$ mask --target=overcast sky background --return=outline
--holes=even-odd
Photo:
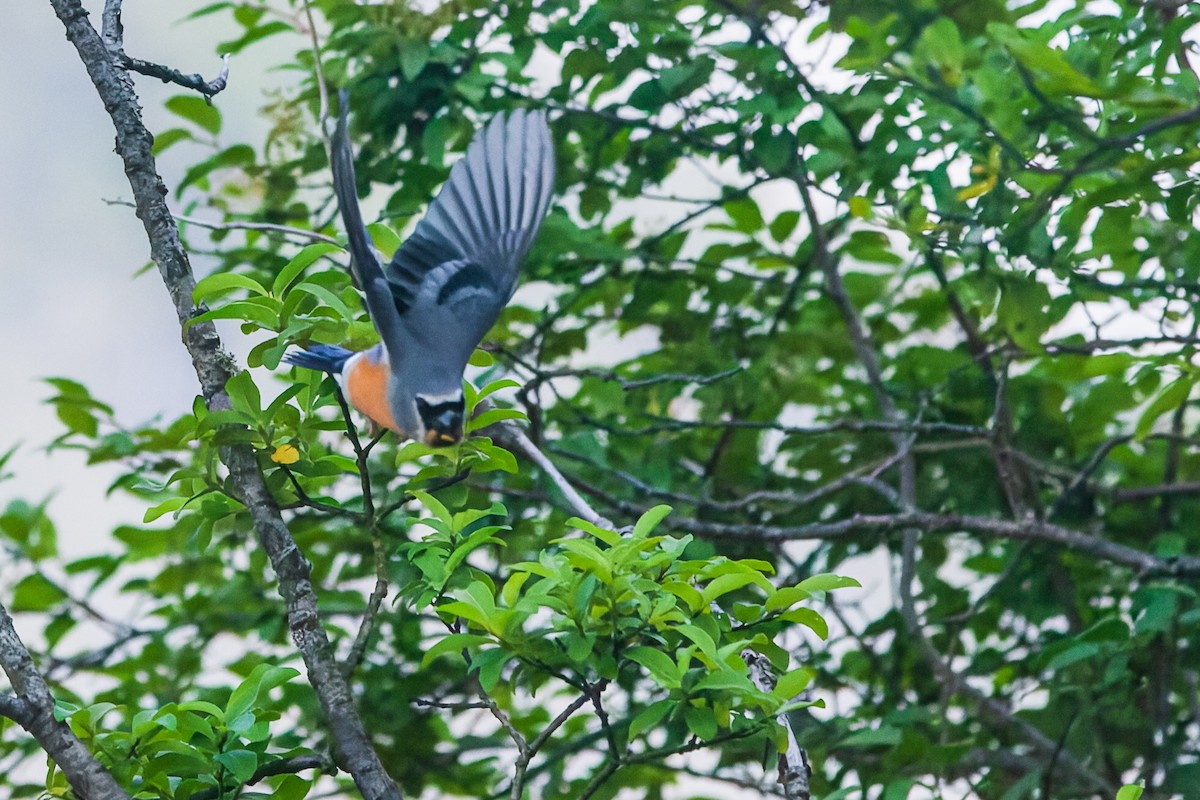
[[[21,444],[7,471],[16,477],[0,483],[0,510],[17,497],[37,502],[55,493],[50,509],[68,560],[109,546],[107,533],[117,521],[140,521],[142,505],[118,493],[106,498],[105,488],[119,472],[110,467],[84,467],[83,455],[71,452],[46,453],[46,445],[65,430],[45,401],[53,392],[41,379],[57,375],[78,380],[115,409],[122,424],[133,426],[189,408],[198,389],[171,304],[156,271],[133,277],[149,261],[149,246],[139,220],[128,207],[107,205],[104,201],[132,198],[114,143],[113,126],[49,2],[15,2],[7,10],[12,31],[0,53],[0,98],[6,113],[0,121],[0,335],[4,344],[4,375],[0,388],[0,453]],[[178,20],[199,2],[126,2],[126,49],[129,54],[213,77],[221,65],[213,53],[216,42],[233,37],[224,16],[183,23]],[[256,113],[269,89],[285,85],[295,73],[270,72],[265,53],[294,51],[300,40],[286,35],[233,61],[229,88],[217,98],[225,123],[221,138],[228,142],[261,140],[265,123]],[[150,130],[160,131],[178,124],[162,107],[163,100],[183,90],[139,75],[135,79]],[[178,184],[186,162],[196,155],[183,146],[167,151],[157,166],[168,187]],[[101,2],[87,2],[98,27]],[[203,275],[205,264],[192,264]]]

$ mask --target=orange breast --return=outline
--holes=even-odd
[[[387,428],[403,436],[407,435],[398,428],[390,409],[387,397],[389,370],[386,361],[375,361],[365,352],[349,360],[343,374],[345,391],[351,404],[377,424]]]

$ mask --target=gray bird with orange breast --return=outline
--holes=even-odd
[[[284,356],[288,363],[329,372],[339,379],[349,402],[375,422],[400,434],[435,446],[454,444],[462,439],[464,419],[463,374],[471,353],[515,292],[519,270],[549,208],[554,180],[554,153],[544,113],[520,111],[498,115],[473,137],[464,157],[456,163],[422,221],[383,268],[365,228],[358,205],[352,152],[347,131],[346,100],[343,92],[342,111],[333,140],[331,162],[334,186],[349,240],[351,267],[382,343],[359,353],[326,344]]]

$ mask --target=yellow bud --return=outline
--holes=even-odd
[[[271,456],[271,460],[276,463],[286,465],[294,464],[299,460],[300,456],[298,449],[294,446],[289,444],[285,444],[277,446]]]

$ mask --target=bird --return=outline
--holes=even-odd
[[[344,91],[330,157],[335,192],[348,239],[352,275],[365,297],[367,309],[381,340],[376,346],[358,353],[336,345],[316,344],[284,356],[287,363],[332,374],[349,402],[373,422],[400,435],[436,447],[449,446],[462,441],[465,413],[463,378],[468,359],[515,292],[520,269],[550,207],[555,176],[554,150],[544,110],[519,110],[495,115],[474,137],[414,230],[384,267],[367,233],[358,204],[353,155],[347,128],[347,103]]]

